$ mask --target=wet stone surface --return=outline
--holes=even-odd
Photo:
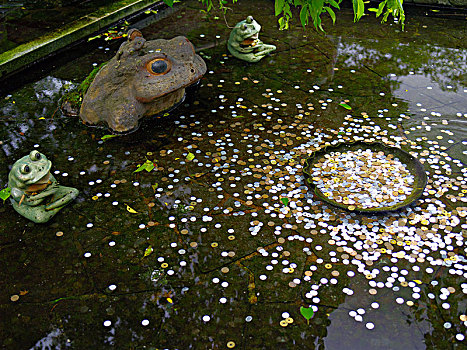
[[[33,148],[45,154],[54,163],[54,177],[62,184],[80,189],[78,198],[46,224],[34,224],[16,214],[8,202],[0,206],[0,283],[1,345],[5,349],[33,348],[105,349],[109,348],[186,349],[295,349],[299,348],[356,349],[460,349],[465,347],[466,317],[466,202],[467,186],[465,178],[467,101],[465,23],[414,16],[408,18],[405,33],[396,25],[383,25],[368,16],[354,26],[350,10],[342,10],[335,27],[326,21],[327,36],[295,24],[289,31],[278,32],[271,1],[242,1],[226,17],[232,25],[252,13],[262,25],[262,39],[277,46],[275,53],[254,64],[245,64],[227,54],[225,46],[230,30],[216,13],[204,18],[196,1],[178,9],[170,17],[141,30],[148,39],[184,35],[199,48],[209,68],[196,96],[168,116],[147,121],[133,134],[101,140],[108,131],[83,126],[76,118],[63,117],[57,107],[64,92],[85,77],[94,66],[113,56],[118,45],[111,44],[59,67],[48,76],[1,98],[0,162],[10,166]],[[428,184],[421,198],[406,209],[383,215],[359,215],[328,206],[307,191],[302,172],[303,161],[313,150],[351,140],[376,141],[401,148],[418,158],[428,173]],[[0,186],[6,187],[9,166],[0,169]],[[299,308],[313,308],[314,316],[307,322]]]

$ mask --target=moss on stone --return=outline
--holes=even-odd
[[[68,111],[75,111],[77,115],[81,106],[82,101],[84,96],[95,77],[99,71],[107,62],[105,62],[94,68],[88,76],[74,89],[68,92],[62,97],[61,102],[61,106],[66,115]],[[72,112],[67,114],[73,114]]]

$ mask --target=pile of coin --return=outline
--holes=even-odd
[[[356,151],[332,152],[325,155],[314,163],[310,170],[311,178],[314,184],[324,196],[333,201],[342,204],[347,205],[350,210],[371,208],[390,207],[403,201],[411,194],[414,181],[414,177],[403,163],[397,158],[390,154],[386,155],[383,151],[375,152],[369,149],[360,149]]]

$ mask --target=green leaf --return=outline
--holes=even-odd
[[[146,257],[153,253],[153,249],[152,245],[149,245],[146,249],[144,253],[144,256],[142,257]]]
[[[101,137],[101,140],[105,141],[106,140],[110,139],[114,137],[116,137],[119,135],[105,135]]]
[[[244,118],[244,116],[242,115],[235,115],[237,116],[233,116],[233,118]]]
[[[155,166],[153,162],[148,160],[147,159],[146,164],[147,164],[145,169],[148,173],[149,172],[154,169]]]
[[[357,21],[363,16],[364,12],[364,5],[365,7],[363,0],[357,0],[357,5],[358,3],[357,10]]]
[[[100,38],[101,38],[102,35],[98,35],[93,37],[88,38],[88,41],[94,40]]]
[[[376,17],[379,17],[382,13],[387,2],[387,0],[386,0],[382,2],[381,2],[378,7],[377,14],[376,12]]]
[[[0,198],[4,201],[10,197],[11,192],[11,188],[7,187],[3,189],[0,192]]]
[[[165,4],[169,6],[169,7],[173,7],[174,0],[163,0]]]
[[[300,306],[300,311],[303,317],[308,321],[313,317],[314,313],[312,307],[306,308],[302,306],[301,308]]]
[[[288,18],[287,16],[283,16],[278,19],[279,26],[279,30],[287,30],[289,27]]]
[[[338,105],[348,110],[349,110],[353,109],[347,104],[343,102]]]
[[[275,0],[275,16],[277,16],[281,13],[284,6],[285,0]]]
[[[287,206],[289,202],[289,198],[285,197],[280,199],[282,200],[280,201],[285,205],[283,206]]]
[[[134,172],[142,172],[140,171],[147,170],[145,171],[149,172],[154,169],[155,166],[153,162],[149,160],[146,160],[145,163],[144,163],[137,168]]]
[[[333,0],[327,0],[328,3],[332,6],[338,9],[340,9],[339,5]]]
[[[323,31],[321,24],[321,20],[320,16],[323,10],[324,0],[314,0],[311,5],[310,10],[310,14],[312,18],[313,22],[315,28],[318,29],[318,28]]]
[[[354,15],[354,23],[357,19],[358,5],[358,0],[352,0],[353,9]]]
[[[336,18],[336,16],[333,10],[329,7],[325,7],[325,9],[328,13],[332,19],[333,23],[334,24],[335,24]]]
[[[196,156],[192,153],[190,151],[186,157],[186,160],[189,161],[193,160],[195,157]]]
[[[300,20],[303,27],[305,27],[308,23],[308,6],[307,4],[302,6],[300,13]]]
[[[153,188],[154,192],[155,192],[158,187],[158,183],[154,183],[156,184],[150,186]]]

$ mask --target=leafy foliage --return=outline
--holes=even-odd
[[[208,12],[215,7],[216,7],[225,12],[229,9],[229,7],[225,5],[228,5],[228,0],[199,0],[206,8],[207,12]],[[164,0],[164,1],[167,5],[169,1],[170,3],[170,0]],[[231,0],[232,4],[237,2],[237,0]],[[214,3],[217,3],[218,5],[219,6],[215,6]]]
[[[292,17],[291,5],[300,9],[300,21],[303,26],[309,25],[309,19],[310,17],[315,28],[324,31],[321,21],[321,14],[326,12],[331,18],[334,24],[336,20],[334,9],[340,9],[339,5],[341,4],[342,0],[275,0],[275,15],[280,17],[278,21],[281,30],[289,28],[289,22]],[[377,17],[383,14],[382,22],[385,22],[390,14],[399,20],[403,30],[405,18],[403,7],[403,0],[383,0],[377,9],[371,8],[367,10],[375,12]],[[362,0],[352,0],[355,22],[359,21],[361,17],[365,15],[365,2]]]
[[[327,13],[335,24],[336,18],[335,9],[340,10],[340,5],[343,0],[275,0],[275,16],[279,17],[278,20],[280,30],[288,29],[290,20],[292,19],[292,8],[294,7],[300,10],[299,16],[301,24],[305,27],[309,25],[310,17],[315,29],[323,31],[321,16],[323,13]],[[405,16],[403,6],[403,0],[382,0],[378,8],[369,8],[368,11],[376,12],[376,17],[383,15],[382,22],[386,22],[389,14],[398,19],[401,24],[402,30],[404,29]],[[369,1],[359,0],[351,0],[353,5],[354,17],[355,22],[359,21],[361,17],[365,15],[365,5]],[[227,8],[228,0],[199,0],[206,8],[208,12],[215,7],[214,3],[218,3],[217,7],[225,12]],[[232,0],[233,5],[237,0]],[[171,1],[163,0],[167,3]]]

